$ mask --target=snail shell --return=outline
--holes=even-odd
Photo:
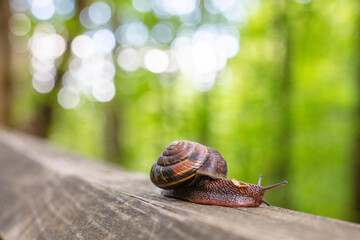
[[[154,164],[151,169],[150,177],[152,182],[157,186],[164,189],[173,189],[191,185],[195,182],[204,177],[215,179],[222,178],[226,178],[227,174],[227,165],[225,160],[221,154],[212,148],[190,141],[181,140],[179,141],[175,141],[168,145]]]

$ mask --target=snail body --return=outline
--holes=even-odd
[[[288,183],[286,181],[266,187],[261,186],[262,175],[261,174],[257,185],[235,180],[235,179],[230,180],[226,179],[227,175],[227,165],[225,160],[221,154],[212,148],[193,142],[181,140],[182,141],[176,141],[167,146],[155,163],[152,166],[150,174],[151,181],[158,187],[163,188],[162,194],[163,196],[175,198],[196,203],[234,207],[260,206],[262,202],[268,204],[264,198],[264,193],[269,190]]]

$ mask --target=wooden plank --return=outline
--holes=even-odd
[[[17,133],[2,131],[0,135],[0,236],[4,239],[360,239],[360,225],[353,223],[337,220],[265,205],[258,208],[234,208],[200,205],[163,197],[160,194],[160,190],[153,186],[147,175],[125,171],[115,166],[92,161],[60,151],[50,146],[47,142]]]

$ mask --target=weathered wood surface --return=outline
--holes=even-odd
[[[318,239],[360,239],[360,225],[275,207],[262,206],[258,208],[234,208],[200,205],[162,197],[159,190],[153,186],[146,175],[128,172],[114,166],[91,161],[57,150],[43,141],[16,133],[0,131],[0,238],[7,239],[149,239]]]

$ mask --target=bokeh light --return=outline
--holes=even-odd
[[[65,73],[62,78],[62,84],[64,87],[75,88],[73,89],[78,89],[80,88],[79,81],[78,81],[71,75],[69,71],[65,72]]]
[[[85,28],[92,29],[97,27],[97,25],[90,19],[89,14],[89,9],[88,7],[83,9],[82,9],[79,16],[80,22]]]
[[[76,89],[69,87],[63,87],[58,93],[58,101],[61,106],[66,109],[72,109],[78,106],[80,102],[80,95]]]
[[[131,72],[137,70],[139,67],[141,62],[140,57],[137,51],[133,48],[129,47],[130,48],[124,48],[119,51],[118,55],[117,62],[122,69],[126,71]]]
[[[102,102],[110,101],[115,95],[115,87],[113,82],[116,73],[116,69],[112,57],[112,53],[116,44],[114,33],[110,30],[106,28],[95,31],[87,32],[76,37],[71,44],[71,49],[73,56],[69,64],[69,72],[67,72],[63,79],[64,83],[64,88],[68,88],[73,90],[80,96],[84,96],[90,99]],[[63,105],[67,106],[65,102]]]
[[[66,46],[65,40],[59,35],[55,33],[51,34],[49,34],[38,32],[40,33],[35,33],[32,37],[30,41],[30,48],[33,55],[40,59],[54,59],[59,57],[64,53]]]
[[[54,0],[55,8],[56,13],[60,15],[69,15],[70,17],[74,14],[75,10],[75,0]]]
[[[196,89],[200,91],[208,91],[214,86],[217,74],[225,68],[227,63],[227,59],[234,57],[239,52],[239,34],[235,28],[225,27],[221,25],[204,24],[198,28],[195,32],[189,32],[187,31],[180,33],[178,37],[174,39],[171,45],[171,49],[182,72],[186,77],[192,79]]]
[[[169,60],[168,56],[164,51],[157,49],[151,49],[145,53],[144,60],[144,64],[146,68],[150,71],[154,73],[161,73],[165,71],[168,68],[169,64]]]
[[[110,20],[111,16],[111,8],[104,2],[94,2],[89,8],[89,12],[88,12],[90,20],[95,24],[97,25],[101,25],[106,23]]]
[[[239,38],[233,34],[227,33],[222,33],[224,34],[219,34],[216,38],[216,40],[215,45],[218,50],[219,51],[223,52],[226,57],[229,58],[236,56],[239,50]]]
[[[156,41],[157,42],[161,44],[167,44],[173,39],[174,31],[172,24],[171,24],[167,22],[158,22],[151,30],[151,35]]]
[[[95,47],[96,51],[106,54],[108,54],[112,52],[115,47],[116,43],[115,37],[113,32],[107,29],[101,29],[97,31],[96,31],[94,35],[93,36],[93,40],[95,44]]]
[[[14,35],[18,36],[22,36],[27,35],[31,28],[31,22],[29,18],[24,14],[20,13],[16,13],[11,16],[9,23],[10,30]]]
[[[212,14],[218,14],[220,11],[219,10],[214,4],[213,0],[204,0],[204,7],[207,11],[208,12]]]
[[[40,59],[34,56],[31,59],[32,72],[38,72],[42,73],[47,72],[52,73],[52,75],[55,75],[56,71],[56,68],[53,59]]]
[[[198,1],[196,0],[184,0],[180,1],[176,0],[165,0],[167,1],[163,1],[162,3],[164,6],[165,11],[172,15],[180,15],[189,14],[196,10],[196,9],[198,5]]]
[[[233,8],[231,8],[221,13],[229,20],[235,22],[243,22],[247,20],[247,14],[248,14],[246,9],[241,1],[236,1],[235,7],[234,5]]]
[[[103,79],[95,82],[94,82],[92,90],[93,97],[97,100],[101,102],[107,102],[111,100],[115,95],[115,87],[113,82],[109,80],[105,79]]]
[[[40,93],[47,93],[51,91],[54,88],[55,82],[54,76],[51,73],[47,72],[37,72],[33,75],[32,84],[34,89]]]
[[[72,51],[77,57],[82,58],[86,58],[91,57],[95,50],[95,44],[93,40],[93,39],[86,35],[79,35],[81,36],[77,36],[72,42],[71,45],[71,49]]]
[[[144,46],[148,39],[148,30],[146,25],[141,22],[133,22],[131,23],[127,23],[122,25],[116,30],[116,34],[117,40],[121,45],[126,46],[133,46],[140,47]]]
[[[25,11],[29,8],[29,4],[28,0],[10,0],[9,5],[10,3],[10,7],[13,11],[17,12],[21,12]]]
[[[240,36],[238,30],[228,23],[216,24],[203,23],[199,25],[202,21],[203,13],[198,0],[186,0],[182,1],[170,0],[132,0],[133,8],[141,13],[147,13],[151,11],[160,19],[168,19],[175,15],[181,25],[177,26],[172,20],[160,20],[149,29],[135,14],[129,17],[130,9],[124,8],[122,16],[127,16],[114,32],[109,24],[113,13],[110,5],[102,1],[95,1],[89,6],[81,9],[79,16],[80,23],[90,31],[78,34],[71,42],[71,49],[72,57],[69,63],[69,69],[63,77],[63,90],[59,97],[62,101],[61,105],[66,108],[73,108],[78,105],[77,97],[85,96],[91,99],[103,102],[110,101],[115,95],[114,79],[116,70],[112,56],[117,43],[120,45],[115,52],[116,56],[116,62],[121,69],[127,72],[134,72],[141,66],[152,73],[164,75],[180,71],[187,78],[192,80],[194,88],[200,91],[207,91],[214,87],[218,74],[226,68],[228,59],[235,57],[238,53]],[[35,74],[44,74],[54,79],[56,75],[55,59],[63,55],[66,48],[65,39],[56,32],[53,26],[46,22],[37,26],[29,42],[29,48],[32,54],[31,69],[33,76],[33,87],[44,94],[52,89],[50,83],[55,81],[47,81]],[[228,0],[224,1],[216,0],[204,0],[205,14],[222,14],[225,20],[238,22],[247,17],[247,7],[253,5],[242,1]],[[30,0],[29,6],[33,15],[40,20],[50,19],[55,13],[62,16],[74,14],[76,1],[72,0]],[[19,13],[12,15],[11,28],[14,35],[26,35],[31,29],[30,19],[24,14]],[[16,9],[22,0],[11,0]],[[68,103],[62,98],[70,95],[74,99]]]
[[[28,43],[31,54],[31,68],[30,70],[33,77],[32,82],[33,88],[40,93],[47,93],[51,91],[54,87],[55,83],[55,77],[57,73],[55,63],[56,59],[60,58],[66,50],[66,42],[64,38],[60,35],[56,33],[54,27],[47,23],[39,23],[35,28],[34,33],[30,39]]]
[[[217,71],[218,67],[217,55],[216,50],[213,45],[204,41],[205,42],[199,42],[194,45],[192,49],[192,56],[194,69],[197,74],[205,74]]]
[[[180,16],[180,19],[183,24],[187,26],[195,26],[199,24],[200,23],[202,18],[200,9],[196,9],[190,13],[186,14]]]
[[[110,19],[112,15],[112,12],[110,6],[104,2],[95,2],[89,7],[87,7],[81,10],[79,18],[80,18],[80,21],[83,26],[89,29],[93,29],[98,27],[98,26],[106,24]]]
[[[225,12],[230,11],[235,8],[238,2],[242,2],[241,1],[233,0],[212,0],[212,5],[216,8],[221,12]]]
[[[133,7],[138,11],[142,13],[145,13],[151,11],[152,1],[150,0],[132,0]]]
[[[165,8],[165,1],[161,0],[153,0],[152,3],[152,9],[156,17],[160,19],[167,19],[171,17],[172,15],[167,12]]]
[[[55,11],[55,6],[53,1],[51,0],[31,0],[31,11],[34,16],[40,20],[47,20],[51,18],[54,15]]]

